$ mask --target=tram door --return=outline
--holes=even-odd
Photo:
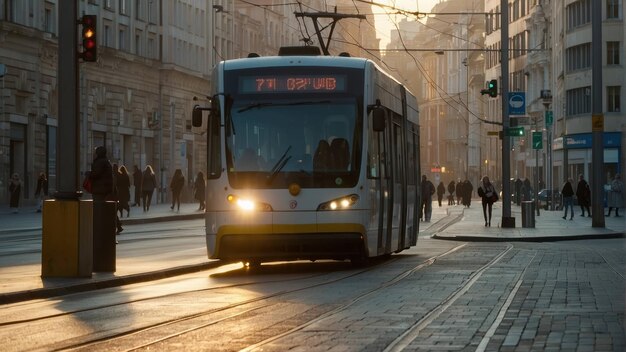
[[[404,221],[403,211],[402,192],[403,169],[401,163],[403,156],[401,119],[391,111],[388,111],[387,127],[385,131],[384,160],[385,165],[383,169],[386,173],[383,182],[385,186],[386,192],[384,208],[386,221],[385,226],[385,253],[389,253],[395,251],[399,248],[399,244],[402,231],[401,225]]]

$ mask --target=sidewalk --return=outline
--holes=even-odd
[[[523,228],[520,207],[512,204],[512,215],[515,219],[516,228],[500,228],[502,210],[500,201],[494,205],[491,227],[485,227],[482,212],[482,208],[479,200],[473,200],[471,208],[466,208],[460,205],[439,207],[433,201],[433,213],[431,221],[420,223],[420,234],[437,239],[469,241],[547,241],[598,238],[608,238],[623,237],[626,226],[626,217],[615,217],[605,218],[605,228],[591,228],[592,218],[578,216],[580,209],[575,209],[575,216],[573,220],[562,220],[562,211],[540,211],[540,216],[535,216],[535,228]],[[123,285],[154,280],[198,271],[219,265],[218,261],[209,260],[204,250],[181,261],[153,262],[137,261],[131,251],[119,250],[117,254],[117,273],[98,273],[89,278],[64,278],[44,279],[40,277],[41,263],[24,265],[16,263],[0,266],[0,305],[19,301],[56,296],[69,293]],[[124,224],[137,224],[196,218],[202,218],[204,213],[197,210],[197,204],[181,204],[181,212],[175,212],[170,209],[169,204],[156,204],[146,213],[139,207],[131,208],[130,217],[122,219]],[[41,213],[36,213],[36,207],[21,208],[19,214],[12,214],[6,206],[0,210],[0,237],[26,231],[41,231]],[[19,261],[20,257],[15,256],[15,262]]]
[[[535,228],[522,227],[521,207],[514,204],[511,207],[511,216],[515,218],[515,228],[501,228],[502,208],[502,202],[495,203],[493,207],[491,226],[486,228],[480,200],[473,200],[471,207],[466,208],[460,205],[448,207],[448,213],[452,216],[456,216],[458,220],[441,231],[433,234],[433,238],[453,240],[472,241],[552,241],[597,238],[606,238],[623,237],[626,226],[626,217],[624,213],[618,217],[605,217],[605,228],[592,228],[592,217],[580,217],[580,207],[575,207],[573,220],[563,219],[563,211],[547,211],[540,208],[540,216],[535,215]]]
[[[130,216],[126,218],[126,211],[124,211],[124,217],[120,219],[123,224],[137,224],[197,218],[202,218],[204,212],[198,211],[198,203],[181,203],[180,211],[175,211],[170,208],[171,204],[167,203],[153,204],[148,212],[143,212],[143,207],[131,207],[130,212]],[[28,206],[19,208],[18,213],[13,213],[7,205],[3,204],[0,208],[0,235],[4,233],[14,233],[18,232],[40,230],[42,225],[42,214],[37,212],[37,206]]]

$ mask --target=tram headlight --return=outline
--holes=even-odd
[[[245,211],[272,211],[273,209],[269,204],[261,202],[257,202],[248,198],[243,198],[230,194],[227,197],[227,201],[235,206],[240,210]]]
[[[359,201],[359,196],[355,194],[352,194],[347,196],[331,200],[320,204],[317,209],[319,211],[328,211],[346,209],[350,208]]]

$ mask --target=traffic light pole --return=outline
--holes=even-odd
[[[59,93],[58,108],[57,165],[57,191],[54,196],[57,199],[79,199],[82,195],[79,186],[79,124],[78,113],[79,109],[78,92],[78,54],[77,45],[78,37],[76,25],[77,21],[77,1],[60,1],[59,6],[59,36],[58,89]]]
[[[501,43],[501,92],[502,114],[503,131],[506,132],[509,127],[509,109],[508,102],[509,80],[509,23],[508,0],[501,0]],[[502,219],[501,228],[515,228],[515,218],[511,216],[510,168],[510,136],[503,132],[502,145],[502,203]]]

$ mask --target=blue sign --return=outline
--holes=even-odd
[[[526,115],[525,108],[525,92],[508,92],[509,111],[509,115]]]
[[[566,144],[568,149],[588,149],[592,148],[592,133],[584,133],[582,134],[574,134],[565,136],[567,144]],[[603,148],[621,148],[621,132],[603,132]]]

